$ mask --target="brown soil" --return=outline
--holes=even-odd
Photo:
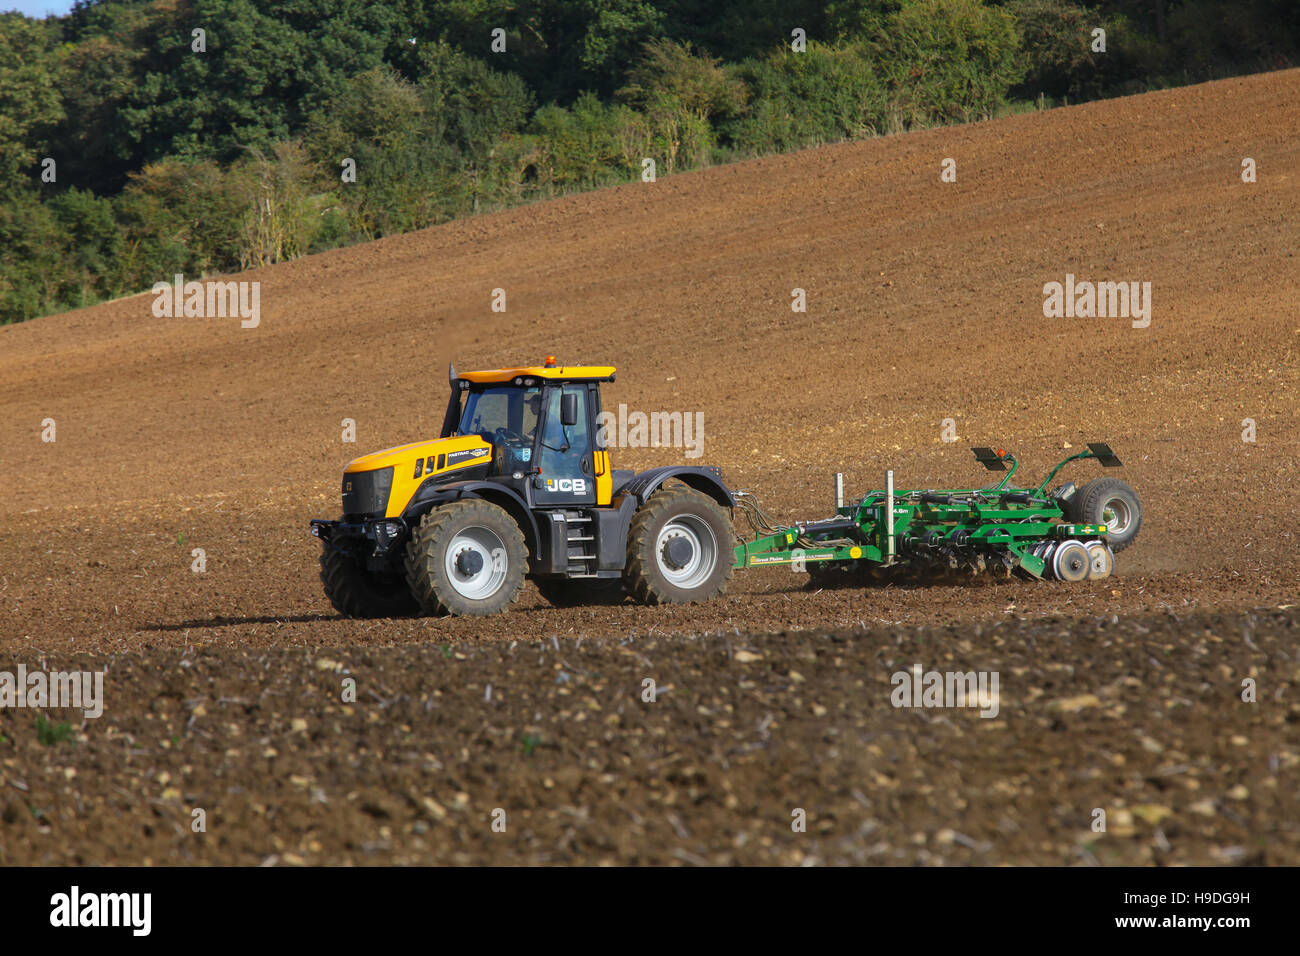
[[[1300,315],[1300,70],[731,165],[500,213],[238,276],[262,281],[262,325],[245,331],[235,319],[155,319],[149,294],[0,330],[0,429],[11,516],[0,536],[0,669],[109,662],[106,713],[64,744],[39,745],[28,711],[0,711],[0,862],[512,861],[765,862],[1235,862],[1297,863],[1295,618],[1300,518]],[[1110,440],[1145,502],[1145,529],[1110,581],[1077,586],[1008,582],[812,592],[787,570],[739,572],[727,596],[704,607],[550,609],[530,588],[514,613],[490,620],[344,621],[320,592],[308,518],[336,515],[339,469],[356,454],[436,434],[445,400],[445,370],[531,362],[545,355],[620,367],[606,405],[705,413],[705,458],[782,520],[826,516],[833,470],[861,493],[894,468],[902,487],[982,482],[967,444],[1012,447],[1032,476],[1087,440]],[[887,681],[896,663],[1002,672],[1000,718],[890,708]],[[1120,319],[1043,319],[1042,285],[1066,277],[1152,282],[1151,328]],[[319,657],[341,662],[360,682],[350,715],[338,701],[337,674],[315,669]],[[680,448],[619,452],[620,468],[688,461]],[[1148,804],[1173,811],[1158,823],[1116,824],[1115,810]],[[1049,702],[1090,693],[1099,703],[1065,718]],[[651,706],[638,697],[645,676],[676,687]],[[1089,834],[1093,807],[1111,807],[1109,834]],[[209,810],[207,835],[182,826],[194,805]],[[809,833],[790,833],[790,808],[808,809]],[[1240,702],[1242,678],[1258,679],[1259,703]],[[508,811],[507,835],[490,832],[493,807]],[[958,183],[939,182],[943,158],[957,159]],[[807,290],[808,314],[790,312],[792,288]],[[1241,183],[1242,158],[1258,161],[1259,182]],[[744,646],[763,656],[742,669],[730,654]],[[342,418],[357,421],[357,444],[340,442]],[[496,287],[507,290],[508,313],[489,311]],[[207,572],[191,573],[191,549],[206,550]],[[955,419],[959,444],[940,440],[944,418]],[[44,418],[56,419],[57,442],[39,440]],[[1256,421],[1257,441],[1242,442],[1244,418]]]

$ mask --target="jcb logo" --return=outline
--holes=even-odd
[[[574,479],[564,478],[562,479],[546,479],[546,490],[552,492],[571,493],[577,495],[586,494],[586,479]]]

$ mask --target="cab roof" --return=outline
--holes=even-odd
[[[617,368],[610,366],[562,366],[554,365],[549,362],[542,366],[519,367],[454,373],[457,379],[477,384],[509,384],[520,378],[536,378],[554,381],[612,381]]]

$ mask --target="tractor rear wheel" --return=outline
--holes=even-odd
[[[406,580],[412,594],[426,613],[441,616],[450,614],[484,616],[502,612],[517,598],[522,588],[527,562],[526,542],[516,522],[504,509],[481,499],[463,499],[440,505],[426,514],[413,532],[407,547]]]
[[[377,574],[367,571],[363,562],[336,549],[326,541],[320,559],[320,575],[326,595],[333,607],[343,615],[354,618],[373,618],[410,616],[418,613],[419,607],[401,574]]]
[[[728,516],[712,498],[688,487],[658,490],[636,513],[629,529],[627,559],[624,572],[624,581],[628,591],[638,602],[651,605],[694,603],[708,600],[721,593],[732,575],[735,534]]]
[[[1102,477],[1089,482],[1082,487],[1070,501],[1073,520],[1086,524],[1104,524],[1107,528],[1106,541],[1113,552],[1118,553],[1130,545],[1136,537],[1140,529],[1142,517],[1141,503],[1136,491],[1123,480],[1112,477]]]

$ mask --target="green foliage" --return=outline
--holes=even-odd
[[[906,0],[830,0],[825,6],[828,35],[837,40],[871,39],[877,36],[884,27],[888,16],[898,12],[905,4]]]
[[[229,176],[213,160],[167,160],[146,166],[134,176],[116,203],[119,220],[127,238],[123,269],[139,290],[182,273],[192,278],[238,268],[241,231],[249,211],[234,190]]]
[[[886,109],[886,93],[867,48],[860,44],[824,45],[810,42],[804,54],[782,49],[762,59],[745,61],[735,71],[753,95],[745,113],[723,128],[728,141],[742,156],[785,151],[871,135],[881,131]]]
[[[11,190],[22,175],[31,174],[38,158],[38,151],[50,129],[64,117],[58,89],[59,77],[58,64],[47,32],[43,26],[16,13],[2,13],[0,17],[0,194]]]
[[[745,88],[712,57],[694,54],[689,45],[665,39],[658,39],[647,43],[640,58],[628,73],[628,85],[620,92],[620,96],[642,107],[659,99],[671,99],[686,113],[706,120],[714,116],[730,116],[744,104]]]
[[[656,4],[666,11],[665,34],[672,39],[691,43],[694,48],[734,64],[747,59],[764,57],[780,46],[789,49],[794,28],[804,29],[807,40],[824,40],[835,36],[830,14],[836,3],[826,3],[821,0],[666,0]]]
[[[694,53],[689,45],[660,38],[647,43],[638,61],[628,73],[628,85],[619,91],[619,97],[633,105],[644,118],[646,153],[659,159],[665,173],[707,164],[715,142],[712,120],[732,116],[742,108],[747,94],[744,85],[712,57]]]
[[[58,310],[63,304],[60,276],[62,257],[67,244],[52,210],[43,204],[34,189],[12,192],[0,206],[0,322],[20,321]]]
[[[42,714],[37,716],[35,723],[38,741],[44,746],[51,746],[69,739],[73,733],[73,727],[70,723],[64,722],[54,725]]]
[[[890,129],[906,129],[946,122],[962,122],[991,117],[997,107],[1005,103],[1008,90],[1023,77],[1024,68],[1019,55],[1020,39],[1012,16],[1003,9],[984,6],[976,0],[917,0],[889,16],[877,44],[890,97]]]
[[[607,96],[615,89],[645,41],[661,35],[668,22],[658,3],[641,0],[452,0],[424,0],[426,38],[442,38],[473,57],[481,57],[520,77],[542,102],[570,103],[585,89]],[[498,28],[506,31],[506,52],[491,53],[491,30]]]
[[[633,180],[650,157],[663,175],[732,157],[757,155],[1026,109],[1038,93],[1075,100],[1295,63],[1300,49],[1300,5],[1291,0],[388,0],[89,0],[62,18],[38,21],[0,13],[0,322],[14,321],[143,290],[178,273],[195,278],[268,263],[529,200]],[[1096,25],[1108,31],[1105,55],[1088,49]],[[40,181],[42,158],[54,158],[57,179]],[[806,50],[791,49],[794,29],[805,30]],[[505,51],[492,50],[495,29],[504,31]],[[355,165],[356,181],[344,181],[344,160]]]
[[[1069,97],[1076,100],[1099,91],[1101,74],[1098,68],[1099,55],[1090,50],[1092,28],[1102,25],[1083,8],[1066,0],[1011,0],[1006,9],[1014,17],[1022,38],[1023,61],[1026,71],[1021,89],[1030,99],[1041,93],[1054,98]]]
[[[511,198],[513,175],[512,150],[502,147],[524,127],[533,106],[531,94],[518,76],[494,71],[484,63],[466,55],[441,42],[423,50],[420,57],[422,72],[418,87],[432,123],[433,141],[450,150],[463,174],[458,179],[459,195],[451,198],[455,212],[478,211],[482,202],[497,203]]]
[[[627,180],[639,168],[636,150],[627,148],[639,141],[635,131],[640,115],[626,106],[602,103],[594,94],[588,93],[578,99],[571,108],[549,105],[538,110],[530,127],[533,148],[527,155],[523,178],[542,190],[551,187],[559,191],[577,188],[592,188]]]
[[[519,135],[532,110],[531,96],[518,77],[498,72],[442,42],[424,48],[416,60],[419,77],[414,83],[385,66],[355,76],[308,122],[307,149],[319,167],[338,177],[335,191],[339,201],[330,229],[335,235],[346,233],[366,238],[409,231],[517,198],[519,158],[527,145]],[[341,181],[342,165],[348,159],[355,161],[356,183]]]
[[[249,147],[244,157],[234,165],[226,178],[228,191],[235,205],[244,211],[239,223],[238,248],[240,268],[260,267],[304,255],[311,246],[320,228],[323,198],[314,197],[320,176],[303,146],[296,141],[275,143],[269,151]]]
[[[64,288],[61,299],[72,304],[83,305],[118,295],[123,291],[125,283],[122,267],[124,240],[115,220],[112,201],[74,187],[51,198],[47,205],[61,228],[66,250],[62,266],[68,277],[64,280],[75,288]]]
[[[146,82],[145,69],[159,36],[176,28],[169,11],[151,2],[101,3],[75,10],[70,20],[61,54],[61,87],[65,117],[52,138],[57,145],[61,181],[102,193],[119,193],[130,173],[142,167],[148,146],[137,128],[140,118],[137,89]]]
[[[385,66],[361,74],[349,81],[335,98],[310,120],[307,136],[308,149],[319,165],[335,178],[339,204],[333,228],[336,232],[368,238],[420,228],[442,220],[448,213],[443,202],[439,170],[452,167],[452,152],[441,144],[431,142],[432,126],[419,88]],[[343,165],[347,159],[355,163],[357,182],[342,182]]]
[[[1218,75],[1240,62],[1257,68],[1270,69],[1288,65],[1285,54],[1293,46],[1294,36],[1279,28],[1289,18],[1294,24],[1297,19],[1296,4],[1264,3],[1226,4],[1209,0],[1186,0],[1169,11],[1167,25],[1170,43],[1169,67],[1174,65],[1198,77]]]

